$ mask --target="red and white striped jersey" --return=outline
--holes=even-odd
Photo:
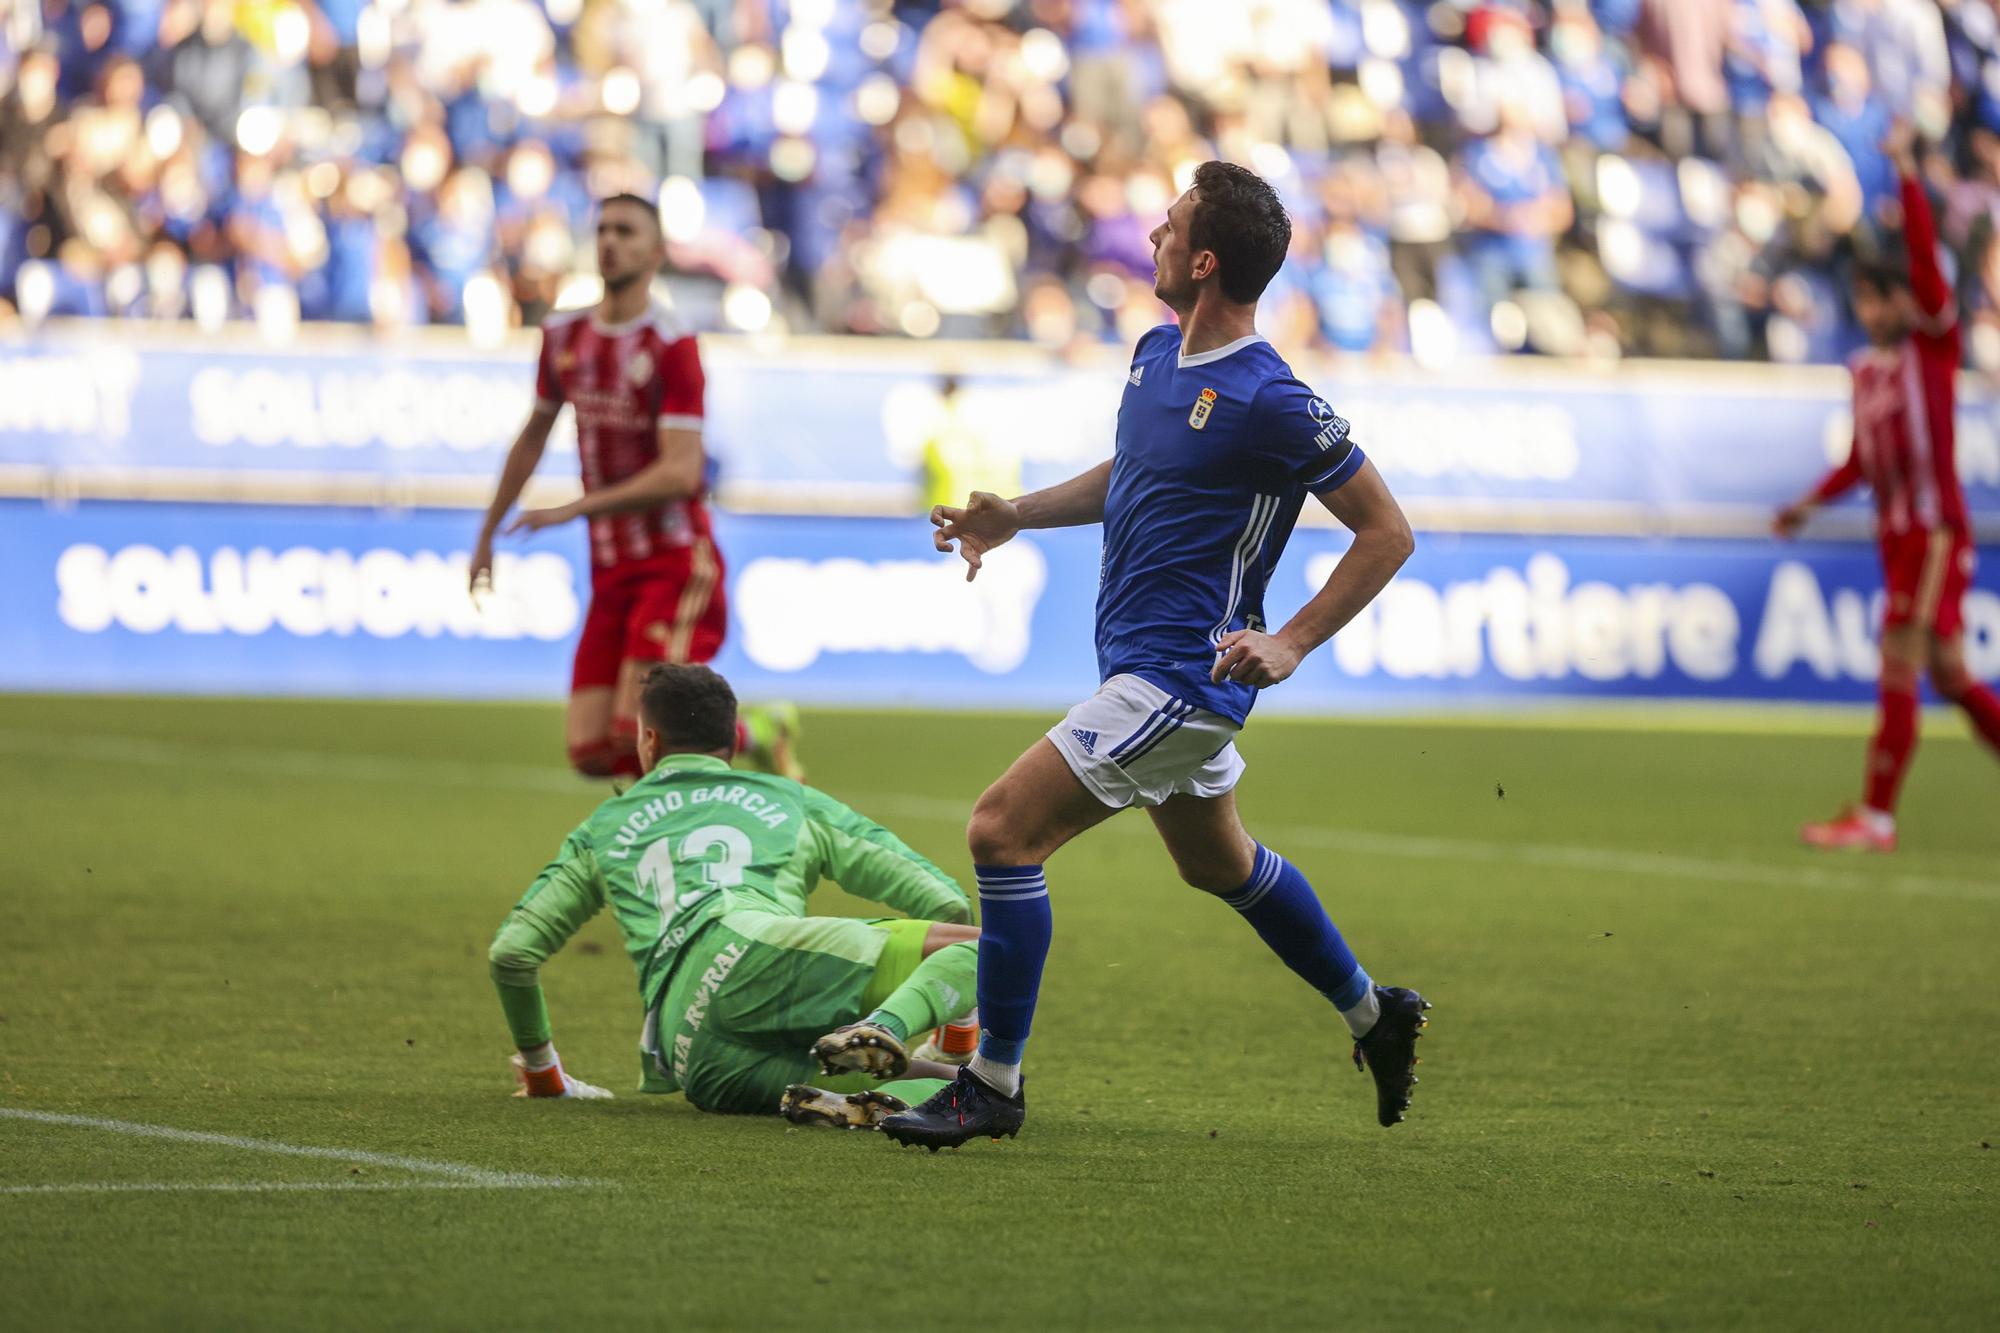
[[[1969,533],[1967,508],[1955,461],[1955,395],[1962,350],[1955,298],[1941,268],[1929,201],[1919,182],[1908,178],[1901,183],[1912,291],[1919,309],[1918,327],[1897,346],[1865,349],[1851,360],[1854,436],[1850,459],[1823,478],[1813,494],[1821,501],[1832,499],[1864,481],[1872,491],[1881,536],[1936,530]]]
[[[1852,360],[1854,436],[1852,462],[1857,480],[1868,483],[1876,506],[1879,530],[1885,535],[1944,529],[1966,531],[1966,506],[1955,467],[1953,407],[1958,360],[1956,340],[1948,351],[1918,335],[1893,348],[1867,350]]]
[[[551,411],[567,403],[574,411],[583,487],[587,493],[625,480],[657,460],[660,428],[702,429],[704,380],[696,341],[663,306],[654,305],[636,318],[615,326],[601,322],[594,308],[553,314],[545,320],[537,376],[537,405]],[[603,568],[644,561],[710,536],[710,521],[700,493],[648,510],[592,517],[589,521],[593,565]]]

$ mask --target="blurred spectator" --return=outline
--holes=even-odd
[[[1527,110],[1509,103],[1501,109],[1498,131],[1468,147],[1463,165],[1464,213],[1472,233],[1467,253],[1488,306],[1496,305],[1519,290],[1554,291],[1558,285],[1554,242],[1574,221],[1573,203],[1554,152],[1537,138]]]
[[[1930,122],[1933,128],[1942,128],[1939,118],[1948,111],[1951,70],[1944,21],[1936,0],[1839,0],[1834,6],[1834,27],[1839,39],[1865,54],[1873,86],[1892,115]]]
[[[2000,364],[2000,13],[1986,0],[786,0],[0,0],[0,297],[33,319],[57,314],[256,323],[281,338],[300,320],[457,323],[482,340],[591,293],[591,200],[624,189],[658,198],[669,245],[667,284],[692,322],[747,331],[827,331],[898,337],[1024,337],[1053,347],[1125,339],[1159,319],[1147,233],[1202,159],[1227,155],[1269,176],[1296,216],[1295,246],[1268,303],[1273,337],[1345,353],[1577,347],[1581,338],[1645,353],[1839,357],[1855,342],[1842,276],[1885,244],[1896,219],[1880,138],[1895,116],[1912,115],[1937,149],[1928,159],[1974,332],[1971,355]]]
[[[1795,0],[1736,0],[1725,55],[1725,73],[1735,118],[1738,150],[1746,158],[1754,156],[1764,140],[1766,125],[1765,114],[1773,95],[1799,95],[1804,89],[1804,57],[1814,46],[1811,25]]]
[[[1536,48],[1532,27],[1523,11],[1500,5],[1485,5],[1474,13],[1467,32],[1477,53],[1474,63],[1474,98],[1460,116],[1465,128],[1477,134],[1488,134],[1498,128],[1502,106],[1518,107],[1535,134],[1548,143],[1559,143],[1568,136],[1569,122],[1563,88],[1555,68]]]
[[[1627,76],[1603,40],[1602,32],[1588,10],[1576,7],[1560,13],[1549,37],[1563,99],[1568,135],[1589,150],[1617,153],[1625,148],[1631,134],[1621,98]]]
[[[1672,157],[1699,151],[1711,157],[1725,156],[1731,129],[1727,119],[1731,107],[1729,88],[1724,76],[1724,62],[1735,14],[1736,0],[1643,0],[1634,32],[1645,60],[1645,72],[1656,87],[1661,104],[1660,145]]]
[[[1022,491],[1022,464],[1018,453],[997,441],[968,409],[958,375],[948,373],[940,380],[936,405],[927,427],[922,452],[922,507],[926,514],[936,505],[960,505],[971,492],[984,491],[1010,497]]]
[[[1861,188],[1866,209],[1874,213],[1897,195],[1895,171],[1881,145],[1895,120],[1888,108],[1874,93],[1868,63],[1858,50],[1843,43],[1828,46],[1825,55],[1827,92],[1814,104],[1814,118],[1835,137],[1847,154]]]

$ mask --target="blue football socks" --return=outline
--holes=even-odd
[[[1356,1037],[1362,1036],[1380,1015],[1372,983],[1324,909],[1306,877],[1282,857],[1259,844],[1251,876],[1242,888],[1222,900],[1237,910],[1282,961],[1335,1005]]]
[[[996,1090],[1011,1096],[1017,1088],[1023,1052],[1030,1033],[1039,987],[1052,933],[1052,915],[1042,866],[974,866],[981,906],[981,932],[978,949],[977,993],[982,1029],[978,1051],[968,1068]]]

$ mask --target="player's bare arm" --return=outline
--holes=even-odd
[[[1408,520],[1371,461],[1339,488],[1317,495],[1321,503],[1354,534],[1354,540],[1322,588],[1275,634],[1246,629],[1227,634],[1218,642],[1219,654],[1210,677],[1215,681],[1234,680],[1262,688],[1287,680],[1306,656],[1329,640],[1380,593],[1414,550],[1414,538]]]
[[[1011,500],[986,492],[974,492],[962,508],[940,505],[933,508],[934,544],[941,553],[957,549],[967,565],[967,582],[976,578],[986,553],[1008,541],[1020,530],[1080,526],[1103,521],[1112,465],[1110,460],[1063,483]]]
[[[493,498],[484,517],[469,570],[469,589],[476,591],[483,585],[491,587],[493,557],[492,542],[502,522],[513,507],[541,460],[559,408],[538,402],[510,448]]]
[[[590,492],[563,506],[524,511],[506,528],[509,534],[554,526],[580,518],[645,510],[695,495],[701,487],[704,461],[701,432],[682,428],[663,428],[659,433],[659,456],[655,461],[623,481]]]

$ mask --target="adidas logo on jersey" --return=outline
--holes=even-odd
[[[1141,382],[1143,370],[1143,365],[1135,365],[1130,371],[1128,377],[1128,382],[1134,386],[1139,386]]]
[[[1099,733],[1095,731],[1079,729],[1072,729],[1071,734],[1083,748],[1085,753],[1094,757],[1094,748],[1098,740]]]

